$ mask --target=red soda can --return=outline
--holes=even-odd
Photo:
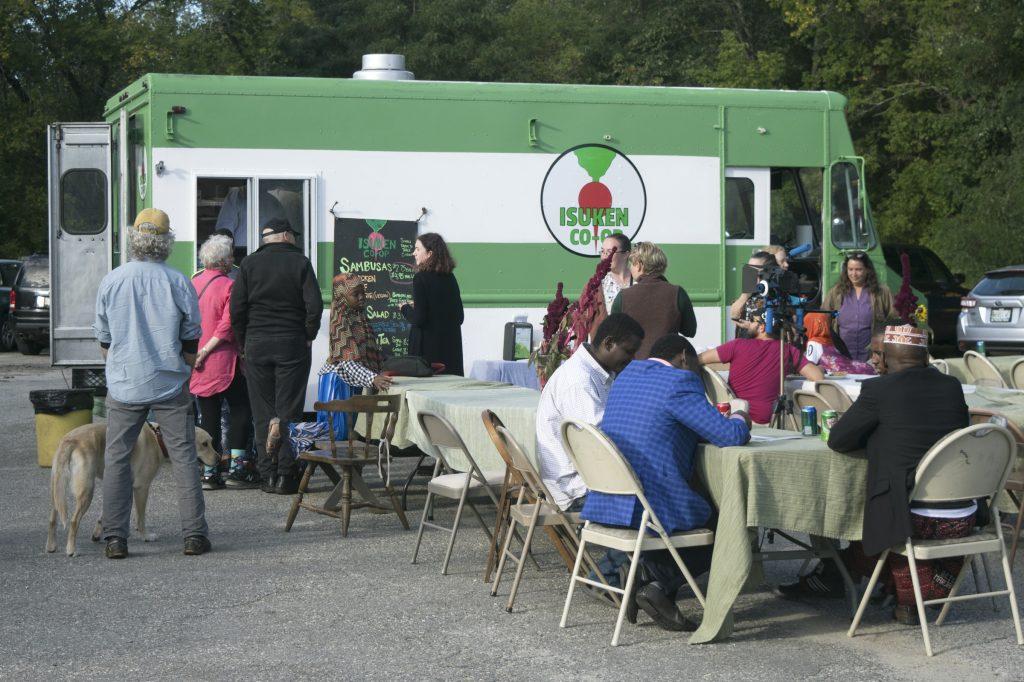
[[[716,403],[716,407],[722,416],[729,417],[731,412],[731,407],[730,403],[726,402],[720,402]]]

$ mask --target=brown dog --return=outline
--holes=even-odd
[[[106,423],[96,423],[81,426],[66,434],[59,443],[53,459],[50,485],[52,508],[49,522],[46,551],[52,553],[56,550],[55,531],[57,516],[68,531],[66,550],[67,556],[74,556],[76,549],[76,539],[79,523],[92,502],[96,479],[102,479],[104,471],[104,455],[106,436]],[[147,535],[145,531],[145,513],[150,485],[160,468],[163,457],[156,429],[148,424],[142,430],[131,454],[131,464],[137,528],[144,541],[156,540],[155,535]],[[207,466],[215,466],[220,458],[213,447],[211,437],[205,430],[196,427],[196,446],[198,457]],[[65,496],[67,483],[66,476],[70,471],[75,505],[69,524]],[[98,520],[92,538],[95,542],[100,539],[101,524]]]

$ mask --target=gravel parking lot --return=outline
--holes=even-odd
[[[418,565],[410,565],[415,532],[403,532],[395,516],[354,511],[349,537],[343,540],[334,520],[302,512],[290,534],[282,532],[289,499],[253,491],[207,492],[207,512],[214,552],[197,558],[183,556],[169,472],[165,470],[154,481],[147,522],[159,538],[150,544],[132,537],[128,561],[108,561],[88,536],[103,501],[98,493],[80,531],[78,557],[44,553],[50,471],[37,467],[30,389],[65,387],[64,375],[48,366],[48,358],[0,354],[0,469],[4,494],[0,495],[0,677],[7,679],[97,678],[152,679],[258,679],[287,678],[490,679],[518,676],[546,679],[786,679],[816,677],[842,679],[1020,679],[1024,673],[1024,648],[1016,646],[1005,599],[996,614],[987,600],[956,605],[946,626],[933,630],[934,659],[925,658],[919,630],[894,624],[882,608],[870,609],[860,636],[846,638],[849,616],[842,602],[793,603],[775,597],[768,586],[742,596],[737,604],[735,636],[720,645],[688,646],[686,636],[660,631],[642,614],[639,626],[624,625],[621,647],[609,647],[615,613],[583,596],[575,600],[567,630],[557,628],[568,575],[543,536],[537,542],[541,572],[528,565],[514,614],[504,613],[507,586],[493,599],[481,579],[486,549],[485,536],[468,516],[456,547],[449,576],[440,576],[443,536],[428,531]],[[796,562],[774,562],[765,569],[769,582],[788,581],[800,565]],[[422,493],[410,497],[410,522],[418,522]],[[683,601],[684,612],[700,617],[695,601]],[[1017,589],[1022,590],[1021,560],[1018,556]],[[447,521],[452,509],[442,507],[437,516]]]

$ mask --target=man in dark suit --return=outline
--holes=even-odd
[[[834,451],[848,453],[867,449],[868,467],[862,543],[853,543],[841,556],[854,575],[871,573],[877,555],[891,546],[902,546],[909,537],[959,537],[971,531],[976,504],[960,505],[955,508],[910,508],[909,497],[918,463],[935,443],[952,431],[969,425],[968,411],[959,381],[928,366],[927,334],[911,326],[887,326],[879,366],[883,376],[864,382],[858,399],[832,429],[828,443]],[[783,596],[843,596],[842,584],[834,567],[827,564],[798,583],[779,587]],[[918,562],[925,598],[937,598],[943,590],[947,593],[963,559],[941,562]],[[895,585],[897,596],[897,621],[910,622],[916,614],[906,559],[893,555],[888,585]]]

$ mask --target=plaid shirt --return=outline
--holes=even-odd
[[[697,443],[701,439],[722,447],[746,444],[749,439],[749,429],[740,418],[725,418],[707,400],[701,378],[692,372],[678,369],[655,360],[632,361],[618,377],[611,391],[600,428],[609,436],[632,466],[655,513],[668,532],[698,528],[706,523],[712,513],[709,504],[689,487]],[[581,517],[607,525],[639,527],[643,507],[635,496],[610,495],[591,491],[587,496]]]
[[[351,386],[358,387],[369,388],[376,374],[371,370],[360,363],[353,361],[344,361],[337,363],[325,363],[318,372],[319,376],[332,372],[338,374],[341,379]]]

